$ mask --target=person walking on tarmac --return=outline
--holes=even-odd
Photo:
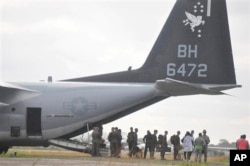
[[[148,149],[150,153],[151,151],[152,137],[152,135],[150,131],[148,130],[146,135],[144,136],[143,141],[145,144],[144,154],[144,158],[145,160],[147,155],[147,151]]]
[[[108,136],[108,140],[110,143],[110,157],[114,157],[113,156],[115,152],[113,145],[113,143],[115,128],[113,127],[112,126],[111,131]]]
[[[174,160],[177,160],[177,158],[180,148],[181,150],[180,139],[180,131],[177,131],[177,135],[170,136],[172,137],[170,138],[171,144],[173,144],[174,148]]]
[[[113,138],[111,142],[112,144],[113,151],[113,155],[111,156],[115,157],[118,157],[119,153],[119,148],[120,150],[119,145],[120,135],[117,127],[116,126],[113,134]]]
[[[167,149],[168,145],[167,144],[167,137],[168,131],[165,131],[164,134],[160,140],[160,137],[158,137],[158,140],[161,147],[160,152],[161,160],[166,160],[165,157],[165,153]]]
[[[121,129],[118,129],[118,153],[117,157],[120,157],[121,152],[122,148],[122,133]]]
[[[99,151],[101,139],[101,135],[99,131],[99,128],[98,127],[94,127],[93,129],[92,136],[92,156],[101,156],[100,151]]]
[[[199,133],[198,137],[196,138],[194,142],[195,154],[195,162],[199,161],[197,162],[201,163],[201,159],[203,147],[206,145],[205,141],[202,136],[202,133]]]
[[[193,149],[194,140],[190,132],[188,131],[187,131],[183,139],[181,140],[183,144],[184,152],[184,159],[189,162],[191,158],[191,156]]]
[[[129,154],[128,154],[131,159],[132,155],[133,146],[134,138],[134,134],[133,127],[130,127],[130,131],[127,136],[127,141],[129,150]]]
[[[205,129],[203,131],[203,136],[202,136],[205,141],[206,144],[205,145],[203,148],[204,160],[205,164],[207,161],[207,156],[208,144],[210,143],[210,139],[208,135],[205,133],[207,133]]]
[[[236,146],[237,150],[249,150],[250,149],[248,141],[246,139],[246,135],[244,134],[245,135],[241,135],[240,137],[236,142]]]
[[[152,136],[151,148],[150,155],[150,159],[154,159],[154,155],[157,144],[157,135],[158,131],[156,130],[154,130],[154,134]]]
[[[133,148],[132,153],[133,155],[136,151],[137,147],[138,137],[137,132],[138,134],[138,130],[136,127],[135,130],[133,137],[134,135],[133,140]]]

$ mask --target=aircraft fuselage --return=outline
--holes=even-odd
[[[94,123],[113,115],[120,111],[127,109],[152,98],[157,94],[153,85],[154,84],[140,84],[92,83],[46,83],[19,83],[18,86],[37,91],[37,93],[34,97],[18,102],[7,107],[1,108],[0,124],[1,122],[0,139],[1,143],[9,146],[13,145],[33,145],[34,141],[36,146],[39,141],[43,144],[50,139],[57,138],[80,129],[87,125],[87,123]]]

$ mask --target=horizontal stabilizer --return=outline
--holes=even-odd
[[[37,91],[35,91],[21,87],[7,83],[3,82],[1,82],[0,85],[0,108],[3,107],[5,107],[11,104],[13,104],[19,101],[20,101],[36,96],[39,94]]]
[[[160,95],[175,96],[191,95],[200,94],[215,95],[226,94],[217,90],[216,89],[214,84],[212,89],[210,86],[205,84],[198,84],[186,82],[181,81],[168,78],[164,79],[166,80],[160,80],[156,81],[156,85],[155,86],[159,91]],[[232,87],[231,85],[230,87]]]

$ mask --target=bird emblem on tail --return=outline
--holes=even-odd
[[[204,22],[206,21],[202,20],[202,16],[196,16],[188,12],[185,12],[185,13],[187,17],[187,19],[182,22],[186,25],[184,26],[189,25],[190,25],[190,27],[193,33],[195,31],[195,27],[197,27],[201,25],[203,25],[206,23]]]

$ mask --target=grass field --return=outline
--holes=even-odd
[[[61,157],[90,157],[90,155],[89,154],[77,152],[65,150],[58,150],[54,149],[54,150],[49,149],[49,150],[44,149],[22,148],[24,149],[18,148],[12,148],[14,149],[10,149],[5,155],[1,155],[1,157],[52,157],[50,158],[56,157],[54,158]]]
[[[3,155],[0,156],[3,158],[45,158],[50,159],[48,158],[55,159],[75,159],[86,160],[86,161],[90,160],[94,160],[100,162],[98,163],[105,162],[110,162],[129,163],[135,163],[135,162],[139,165],[166,165],[166,163],[168,163],[167,165],[176,165],[174,166],[183,165],[187,165],[187,163],[183,161],[176,162],[172,161],[173,156],[171,155],[167,155],[166,157],[167,161],[165,162],[160,160],[160,158],[159,154],[156,154],[154,160],[150,159],[130,159],[127,154],[127,153],[123,152],[121,155],[121,158],[112,158],[108,157],[96,158],[91,157],[89,154],[84,153],[76,152],[60,149],[43,148],[39,149],[35,148],[13,148],[9,150],[7,154]],[[229,165],[229,158],[228,156],[224,156],[222,157],[208,157],[208,164],[198,164],[199,166],[208,165]],[[193,162],[192,166],[193,165],[198,165]],[[194,161],[193,157],[192,160]],[[214,163],[216,164],[211,164]]]

